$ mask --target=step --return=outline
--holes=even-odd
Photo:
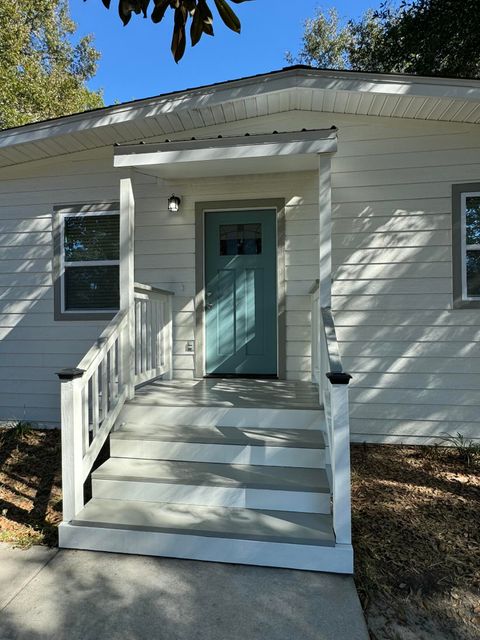
[[[140,425],[133,423],[121,424],[121,428],[110,435],[111,455],[115,457],[138,458],[156,460],[162,459],[219,463],[286,466],[297,467],[325,468],[325,455],[323,435],[320,431],[309,429],[266,429],[239,427],[193,426],[181,425]]]
[[[330,513],[330,491],[326,474],[323,469],[296,468],[256,465],[247,465],[124,458],[110,458],[92,474],[92,491],[95,498],[148,501],[231,507],[246,507],[254,509],[269,509],[319,513]]]
[[[140,425],[156,424],[234,427],[257,427],[279,429],[306,429],[325,430],[325,419],[323,410],[319,407],[315,409],[278,409],[255,407],[182,406],[160,406],[144,400],[140,401],[137,397],[124,405],[116,424],[133,423]]]
[[[305,513],[155,503],[139,501],[95,499],[91,500],[71,523],[61,523],[59,533],[60,547],[191,559],[345,573],[352,573],[353,553],[350,545],[335,545],[331,516]]]

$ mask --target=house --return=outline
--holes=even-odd
[[[0,132],[0,376],[0,418],[62,424],[64,517],[60,530],[60,546],[351,573],[352,567],[349,441],[432,443],[447,432],[480,438],[480,81],[321,70],[295,66],[271,73],[167,94]]]

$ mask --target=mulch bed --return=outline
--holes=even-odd
[[[387,445],[352,445],[352,508],[355,557],[355,579],[373,640],[478,640],[480,633],[480,462],[476,457],[468,465],[453,448]],[[57,541],[57,526],[61,520],[61,480],[60,433],[56,430],[32,430],[18,427],[14,429],[0,429],[0,540],[24,547],[33,544],[55,545]]]
[[[0,429],[0,541],[12,543],[18,546],[27,547],[33,544],[45,544],[51,546],[58,544],[57,527],[61,520],[61,447],[59,430],[35,430],[21,426],[16,428]]]
[[[372,638],[456,640],[480,639],[480,461],[475,457],[468,466],[455,448],[387,445],[352,445],[352,477],[353,533],[356,562],[355,581],[363,604]]]

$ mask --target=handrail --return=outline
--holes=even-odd
[[[124,310],[118,312],[97,339],[96,342],[82,359],[78,365],[78,369],[82,370],[86,373],[93,367],[102,354],[110,348],[118,330],[119,326],[127,315],[128,311]]]
[[[134,286],[135,292],[142,293],[146,293],[144,292],[150,293],[169,296],[173,296],[175,292],[168,290],[163,289],[156,287],[136,282],[135,281]]]
[[[159,377],[170,378],[172,374],[172,293],[136,282],[133,303],[130,308],[119,311],[105,328],[98,339],[81,360],[76,368],[63,370],[58,373],[61,385],[63,521],[70,522],[84,506],[83,486],[126,400],[133,396],[135,386]]]
[[[331,483],[333,527],[337,544],[351,545],[351,498],[350,475],[350,437],[349,414],[348,385],[352,377],[343,368],[336,332],[334,317],[330,307],[320,307],[319,290],[316,286],[311,292],[312,306],[312,380],[318,384],[320,399],[324,409],[326,425],[327,453],[327,469]]]
[[[331,308],[323,306],[320,310],[324,332],[324,337],[326,350],[326,354],[328,358],[328,370],[325,374],[332,384],[348,384],[352,376],[344,371],[341,359],[336,332],[334,320]]]

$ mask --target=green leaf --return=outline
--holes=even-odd
[[[171,46],[171,50],[176,63],[183,57],[185,51],[186,43],[185,25],[187,17],[187,12],[184,6],[180,6],[179,8],[175,9],[174,28]]]
[[[161,22],[170,3],[170,0],[155,0],[155,6],[151,15],[151,20],[155,23]]]
[[[240,33],[241,29],[241,25],[240,21],[229,5],[227,4],[226,0],[215,0],[215,3],[220,16],[227,27],[236,32]]]
[[[198,0],[197,10],[199,10],[201,16],[203,28],[203,32],[208,35],[212,36],[214,35],[213,24],[213,16],[208,6],[204,0]]]
[[[132,11],[130,7],[130,3],[129,0],[119,0],[118,12],[124,26],[128,24],[131,18]]]
[[[196,8],[196,0],[183,0],[183,3],[187,11],[193,16],[194,12]]]
[[[192,47],[196,45],[200,40],[202,36],[203,32],[203,25],[202,18],[200,12],[197,8],[194,12],[190,30],[191,43]]]

